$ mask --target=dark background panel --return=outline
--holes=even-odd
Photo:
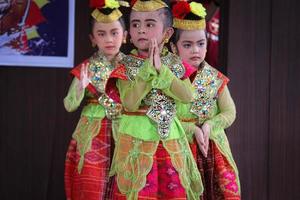
[[[299,147],[300,139],[300,82],[299,78],[300,58],[299,54],[300,38],[300,32],[297,19],[300,19],[299,4],[296,0],[287,1],[273,0],[260,1],[256,0],[250,1],[221,1],[223,18],[221,56],[224,69],[231,80],[229,84],[229,88],[236,104],[237,110],[237,120],[227,132],[240,173],[243,200],[259,200],[300,199],[299,185],[300,171]],[[81,112],[67,113],[64,109],[62,101],[67,92],[72,77],[68,75],[69,69],[32,68],[8,67],[0,66],[0,89],[1,93],[0,104],[0,198],[6,200],[32,199],[63,200],[64,196],[63,178],[65,153],[73,131]],[[75,56],[75,64],[79,64],[93,52],[88,36],[89,29],[88,24],[89,13],[88,1],[76,1]]]
[[[297,19],[299,19],[299,1],[286,1],[274,0],[272,6],[272,34],[271,65],[270,110],[270,131],[269,135],[270,143],[269,149],[270,153],[270,160],[269,183],[270,199],[278,200],[283,199],[300,199],[299,181],[300,175],[300,104],[300,83],[299,79],[300,69],[299,47],[300,41],[300,28]]]
[[[230,1],[229,12],[228,41],[227,56],[227,74],[231,80],[229,84],[229,88],[236,104],[237,114],[237,118],[234,124],[227,132],[231,145],[239,170],[240,175],[243,199],[256,200],[264,200],[268,198],[268,135],[269,113],[269,89],[270,63],[269,59],[270,55],[270,40],[271,36],[270,27],[270,18],[271,10],[269,6],[272,1],[256,1]]]

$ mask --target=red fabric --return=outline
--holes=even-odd
[[[40,9],[37,4],[33,1],[31,1],[30,4],[30,6],[27,18],[26,17],[25,24],[28,28],[29,27],[40,24],[41,23],[45,21],[46,21],[46,20],[42,14],[42,13]]]
[[[80,74],[82,65],[86,64],[87,62],[88,64],[88,59],[86,59],[86,60],[79,64],[70,71],[70,73],[76,77],[80,80]]]
[[[189,3],[185,1],[180,1],[178,2],[173,6],[172,11],[173,17],[179,19],[184,19],[186,15],[190,13],[191,9]]]
[[[107,83],[105,91],[108,96],[116,102],[119,103],[121,103],[120,95],[117,86],[116,88],[116,83],[117,79],[115,78],[110,78]]]
[[[127,80],[126,71],[126,69],[124,65],[121,65],[114,69],[110,75],[109,79],[107,82],[105,90],[106,94],[117,103],[121,103],[120,95],[117,86],[116,88],[116,83],[117,79],[126,80]]]
[[[187,63],[188,62],[182,61],[183,66],[184,64],[185,70],[186,70],[184,75],[182,79],[185,79],[189,77],[195,72],[198,70]]]
[[[222,79],[223,81],[221,86],[218,91],[218,95],[219,94],[223,91],[224,87],[228,84],[229,80],[229,78],[228,78],[220,72],[218,72],[218,78]]]
[[[137,0],[131,0],[130,3],[131,6],[135,6],[133,5],[135,4]]]
[[[74,200],[99,200],[104,199],[108,189],[107,187],[109,180],[108,174],[110,166],[113,149],[113,140],[111,130],[111,121],[106,118],[104,118],[101,123],[101,128],[99,133],[92,141],[92,146],[90,151],[85,154],[84,164],[82,170],[80,174],[78,172],[78,165],[80,157],[77,149],[77,145],[75,140],[71,140],[67,153],[66,157],[65,166],[65,173],[64,177],[65,183],[65,190],[67,199]]]
[[[90,0],[89,6],[92,8],[101,8],[105,5],[105,1],[103,0]]]
[[[70,73],[80,80],[81,77],[80,76],[82,64],[83,65],[85,64],[88,63],[88,59],[87,59],[81,63],[71,70]],[[96,89],[92,84],[89,84],[87,87],[88,90],[97,98],[99,98],[99,93]]]
[[[185,190],[181,184],[179,179],[179,175],[172,165],[170,156],[164,148],[162,144],[160,143],[154,156],[153,165],[152,169],[147,176],[146,186],[138,193],[138,200],[169,200],[173,199],[180,200],[185,200],[187,199],[186,195]],[[118,189],[116,182],[114,185],[113,200],[126,200],[126,196],[120,193]]]
[[[118,78],[123,80],[127,80],[126,71],[126,67],[123,65],[121,65],[119,66],[114,69],[110,75],[111,78]]]
[[[211,66],[218,67],[219,65],[219,35],[220,13],[219,8],[209,22],[207,22],[207,36],[208,34],[207,41],[207,50],[206,59],[205,59]]]
[[[28,45],[28,39],[26,33],[25,28],[23,25],[21,32],[20,41],[21,39],[21,45],[17,47],[18,49],[18,47],[22,50],[20,51],[27,52],[29,48]]]
[[[202,180],[204,187],[204,192],[200,199],[203,200],[213,200],[217,199],[228,200],[239,200],[241,199],[240,195],[238,191],[238,187],[236,179],[236,175],[233,170],[228,161],[222,154],[219,150],[215,143],[211,139],[210,141],[207,159],[204,157],[201,152],[197,145],[196,141],[190,145],[192,151],[195,156],[197,163],[198,168],[201,174]]]

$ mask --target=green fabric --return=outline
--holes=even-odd
[[[132,112],[137,111],[142,103],[142,101],[152,88],[150,84],[144,81],[138,77],[133,81],[126,81],[118,79],[116,84],[119,90],[122,103],[123,106],[125,110]]]
[[[214,141],[218,148],[221,152],[226,158],[234,170],[237,176],[237,180],[239,187],[240,192],[240,183],[238,175],[238,170],[234,160],[231,152],[229,143],[226,135],[224,129],[229,127],[233,122],[235,118],[235,108],[234,103],[231,97],[227,86],[225,86],[224,89],[218,98],[212,109],[210,111],[208,119],[203,123],[209,123],[211,127],[210,139]],[[194,119],[198,117],[190,112],[191,104],[184,104],[178,101],[176,102],[177,110],[177,115],[179,119]],[[195,125],[193,122],[181,122],[184,129],[190,142],[192,142],[191,135],[191,131]]]
[[[155,88],[163,90],[168,90],[170,87],[172,82],[175,77],[175,76],[172,72],[167,66],[163,65],[162,65],[159,73],[152,81],[151,83],[153,88]]]
[[[216,127],[212,129],[211,128],[211,132],[210,139],[213,140],[217,147],[220,151],[226,158],[235,172],[238,186],[239,186],[239,191],[241,194],[241,189],[239,177],[238,169],[234,160],[230,147],[229,142],[225,133],[224,129],[223,129]]]
[[[154,79],[155,84],[152,81],[152,86],[155,86],[162,90],[166,95],[172,98],[177,101],[184,103],[188,103],[191,102],[192,98],[193,88],[189,79],[182,80],[177,78],[171,71],[170,69],[163,65],[160,73],[157,78],[158,79]]]
[[[77,78],[73,78],[73,80],[71,84],[67,95],[64,99],[64,104],[65,108],[68,112],[72,112],[76,110],[80,105],[84,98],[85,97],[91,98],[94,96],[87,90],[82,90],[84,91],[79,94],[78,93],[77,87],[79,83],[79,81]],[[101,118],[101,119],[105,117],[105,111],[104,107],[98,104],[89,104],[85,106],[84,106],[82,111],[81,114],[81,115],[94,118]]]
[[[147,174],[151,169],[154,151],[149,154],[144,153],[143,149],[140,145],[151,142],[157,145],[161,139],[157,131],[157,124],[146,115],[139,116],[135,115],[124,115],[119,117],[118,136],[116,142],[115,152],[110,175],[116,174],[118,185],[126,195],[128,199],[137,198],[138,191],[144,187]],[[125,110],[130,112],[134,112],[144,105],[143,100],[152,89],[160,89],[163,93],[179,102],[189,102],[192,98],[192,86],[188,79],[183,81],[175,77],[175,76],[168,67],[163,65],[159,73],[155,69],[146,58],[142,66],[140,67],[136,76],[132,81],[117,80],[117,86],[119,90],[122,103]],[[162,140],[164,147],[170,155],[174,167],[179,174],[180,180],[187,193],[188,199],[199,199],[203,189],[201,177],[190,149],[183,129],[176,116],[170,126],[170,133],[167,139]],[[121,139],[127,136],[132,138],[133,147],[125,150],[127,152],[122,151],[123,144]],[[150,159],[148,163],[149,168],[144,165],[139,164],[145,158]],[[123,185],[119,183],[123,177],[131,183]],[[138,159],[141,155],[143,159]],[[131,171],[123,171],[129,169]]]
[[[225,129],[229,127],[232,124],[236,117],[236,112],[235,105],[231,97],[228,87],[224,87],[224,89],[220,95],[217,102],[218,105],[217,106],[218,110],[217,110],[216,114],[207,121],[212,127],[213,129],[216,128]]]
[[[157,132],[156,123],[146,116],[123,115],[120,117],[119,124],[119,128],[118,132],[123,134],[127,134],[133,137],[146,141],[159,141],[160,137]],[[166,140],[177,139],[184,136],[184,131],[178,119],[176,118],[175,118],[171,125],[170,130],[170,134],[168,138],[166,138]]]
[[[91,148],[92,143],[92,139],[97,136],[101,128],[101,122],[105,115],[105,111],[104,107],[98,104],[89,104],[84,106],[82,111],[81,116],[75,130],[72,135],[73,139],[77,141],[77,146],[80,156],[78,167],[78,172],[80,173],[82,169],[84,162],[84,157],[85,153],[89,151]],[[67,111],[72,112],[78,108],[85,96],[91,98],[93,95],[89,92],[87,90],[83,90],[79,95],[77,89],[79,82],[78,78],[74,78],[72,82],[67,95],[64,99],[64,105]]]
[[[110,176],[116,175],[117,184],[121,192],[126,195],[127,199],[138,199],[138,192],[145,187],[147,176],[151,169],[153,164],[153,160],[159,141],[153,141],[151,142],[133,138],[124,134],[120,136],[116,143],[114,158],[110,172]],[[203,187],[201,177],[185,136],[184,136],[175,140],[166,140],[162,141],[163,146],[170,156],[172,164],[178,173],[180,181],[185,189],[187,196],[189,200],[195,200],[199,199],[200,195],[203,191]],[[126,151],[123,150],[124,147]]]
[[[194,123],[188,122],[181,122],[181,124],[185,132],[187,138],[189,142],[189,143],[193,143],[194,135],[194,134],[196,130],[196,125]]]
[[[155,68],[150,64],[149,59],[146,59],[143,64],[139,69],[139,71],[137,75],[139,77],[143,80],[145,81],[149,81],[153,80],[154,77],[157,76],[157,72]]]
[[[157,88],[161,89],[166,95],[171,97],[180,101],[180,95],[178,98],[177,92],[180,90],[185,90],[185,88],[189,88],[191,90],[190,82],[188,80],[182,81],[176,78],[172,72],[165,66],[162,66],[161,72],[159,74],[154,70],[153,72],[154,67],[149,64],[148,58],[141,68],[133,81],[126,81],[118,79],[117,82],[117,86],[119,90],[121,100],[125,110],[132,112],[136,111],[143,103],[142,101],[145,97],[153,88]],[[119,122],[119,133],[124,133],[143,140],[148,141],[155,141],[160,140],[157,130],[156,123],[154,122],[146,116],[137,116],[121,115]],[[167,140],[172,139],[180,138],[184,133],[183,129],[179,122],[177,118],[174,118],[170,128],[170,134]],[[181,87],[176,91],[171,90],[171,84],[173,80],[178,82],[182,82]],[[141,130],[141,123],[144,126]],[[151,75],[147,76],[147,73]],[[152,133],[150,134],[144,134],[146,133]],[[165,85],[162,83],[167,83]]]
[[[79,94],[78,95],[77,88],[80,83],[78,79],[77,78],[73,78],[72,82],[69,89],[67,96],[65,97],[63,102],[64,102],[65,109],[69,112],[73,112],[74,111],[79,107],[82,100],[83,100],[84,96],[85,95],[84,90]]]
[[[169,154],[171,158],[172,163],[177,172],[178,172],[180,181],[183,187],[185,188],[186,194],[189,200],[198,200],[203,192],[204,191],[204,187],[202,181],[202,179],[193,155],[186,137],[183,137],[177,140],[177,144],[181,146],[180,147],[181,151],[175,150],[178,148],[174,148],[174,146],[176,144],[168,145],[168,141],[163,141],[163,145]]]

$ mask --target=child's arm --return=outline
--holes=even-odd
[[[218,100],[218,104],[220,113],[212,118],[205,122],[209,124],[211,128],[215,128],[214,127],[225,129],[229,127],[234,121],[236,117],[236,110],[235,105],[229,91],[227,86],[225,86],[223,91],[220,94]]]
[[[143,66],[139,69],[139,73],[136,75],[135,80],[131,81],[127,81],[119,79],[118,78],[117,85],[118,89],[119,89],[121,101],[124,108],[128,111],[136,111],[139,107],[143,99],[150,91],[152,89],[151,82],[153,79],[157,74],[155,70],[150,64],[148,60],[146,60]]]
[[[189,80],[187,79],[183,81],[177,78],[166,65],[162,65],[158,47],[157,40],[153,40],[152,38],[150,45],[150,55],[149,57],[150,63],[159,73],[157,77],[152,82],[153,89],[154,88],[161,89],[165,94],[176,100],[180,101],[184,103],[188,103],[193,100],[192,99],[193,90]]]
[[[84,94],[85,89],[80,89],[80,81],[76,78],[74,78],[72,82],[67,95],[64,99],[64,104],[65,108],[68,112],[72,112],[76,110],[79,106],[82,100],[83,100]]]
[[[148,83],[142,80],[138,79],[134,81],[127,81],[118,79],[117,84],[120,94],[120,96],[122,104],[126,111],[134,111],[138,110],[139,107],[143,98],[149,93],[152,88],[151,87]]]
[[[193,95],[192,97],[193,92],[193,88],[189,80],[190,79],[181,80],[176,77],[167,66],[163,65],[162,66],[159,73],[159,75],[155,78],[153,79],[152,84],[153,88],[157,88],[162,90],[165,94],[176,100],[180,101],[184,103],[188,103],[192,101]]]
[[[191,144],[193,142],[194,136],[196,130],[196,126],[194,122],[181,122],[181,124],[186,134],[188,140]]]

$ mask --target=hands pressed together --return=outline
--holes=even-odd
[[[150,64],[152,64],[158,72],[160,72],[161,66],[160,49],[160,47],[159,47],[156,39],[151,39],[149,45],[149,58]]]
[[[207,156],[209,145],[210,128],[211,128],[209,124],[208,123],[204,123],[201,127],[196,126],[195,135],[196,140],[198,144],[200,150],[204,156],[204,157],[208,157]]]

